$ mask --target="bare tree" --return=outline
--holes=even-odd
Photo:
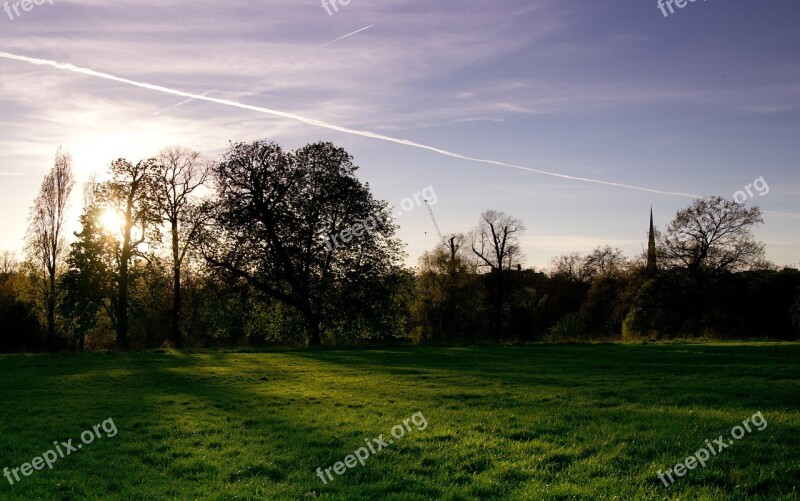
[[[468,239],[468,237],[461,233],[453,233],[444,237],[440,243],[441,249],[445,250],[449,256],[447,269],[450,276],[454,276],[459,271],[459,262],[466,260],[464,246]]]
[[[6,249],[5,251],[0,252],[0,280],[4,280],[18,272],[19,266],[15,253]]]
[[[696,199],[690,207],[680,210],[669,225],[665,234],[660,237],[660,257],[663,263],[670,267],[683,267],[694,273],[698,273],[705,269],[715,271],[736,271],[746,269],[757,263],[764,261],[764,244],[756,241],[750,229],[763,221],[759,207],[748,208],[744,205],[717,196],[701,199]]]
[[[577,252],[565,254],[552,259],[550,269],[551,276],[577,282],[590,282],[590,278],[587,273],[585,265],[585,258]]]
[[[72,169],[72,158],[66,150],[59,148],[52,168],[45,177],[31,211],[28,231],[26,239],[26,249],[29,260],[34,267],[35,272],[41,280],[37,295],[42,304],[45,313],[47,344],[52,348],[55,343],[55,318],[57,295],[57,275],[62,264],[62,257],[65,245],[64,236],[64,228],[69,198],[74,185],[74,179]]]
[[[621,271],[627,268],[628,262],[621,249],[611,247],[607,245],[602,247],[598,247],[584,258],[583,265],[586,274],[590,281],[598,277]]]
[[[471,246],[480,266],[501,272],[512,269],[512,266],[522,261],[519,244],[519,234],[525,230],[524,224],[519,220],[500,211],[490,210],[482,213],[477,226],[472,235]]]
[[[496,338],[500,338],[502,331],[502,313],[505,302],[505,275],[516,264],[520,263],[522,257],[519,242],[519,236],[525,229],[524,225],[520,220],[500,211],[490,210],[482,213],[477,226],[471,235],[471,248],[477,260],[478,266],[489,269],[494,277],[493,281],[495,286],[492,301],[492,329]]]
[[[150,170],[153,205],[157,215],[168,228],[171,242],[173,282],[173,300],[170,335],[172,343],[176,346],[182,345],[181,326],[181,308],[182,302],[181,275],[182,265],[190,248],[196,243],[195,238],[204,221],[202,216],[203,212],[197,209],[196,192],[207,183],[210,173],[211,163],[201,157],[200,153],[177,147],[169,147],[160,153]]]

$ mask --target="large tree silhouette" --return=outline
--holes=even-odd
[[[679,211],[668,227],[666,233],[660,236],[660,258],[667,267],[684,268],[696,275],[704,271],[722,272],[743,270],[764,261],[764,244],[756,241],[752,233],[752,228],[763,221],[759,207],[750,207],[716,196],[696,200],[688,207]]]
[[[204,253],[209,263],[219,270],[245,281],[268,296],[291,306],[302,314],[306,322],[309,345],[321,345],[321,333],[326,327],[343,320],[341,315],[363,315],[371,308],[363,301],[365,288],[372,287],[373,297],[391,296],[391,291],[380,288],[391,282],[385,280],[398,270],[400,243],[392,237],[396,226],[388,219],[386,203],[373,199],[368,186],[361,183],[354,175],[357,168],[344,150],[329,143],[310,144],[292,153],[286,152],[273,142],[257,141],[249,144],[234,144],[212,171],[218,198],[210,210],[213,215],[204,243]],[[335,242],[326,239],[338,235]]]

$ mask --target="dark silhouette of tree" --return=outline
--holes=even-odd
[[[86,334],[96,325],[98,313],[104,308],[108,307],[109,318],[114,318],[116,301],[115,290],[115,280],[116,260],[119,253],[119,242],[100,223],[104,209],[95,198],[98,188],[97,183],[92,178],[84,190],[84,208],[80,219],[81,231],[75,233],[76,240],[71,244],[71,250],[67,260],[69,268],[62,278],[63,295],[61,307],[64,314],[70,321],[73,337],[79,350],[84,350]]]
[[[458,233],[446,237],[434,251],[427,252],[420,257],[418,272],[418,291],[413,311],[419,326],[419,340],[436,343],[447,343],[457,341],[475,341],[480,333],[482,311],[480,301],[480,282],[477,275],[477,265],[471,255],[471,251],[463,245],[466,237]]]
[[[591,282],[596,278],[612,274],[620,273],[627,268],[628,262],[621,249],[607,246],[598,247],[584,258],[583,265],[585,269],[584,273]]]
[[[198,232],[204,222],[202,212],[198,210],[196,195],[198,189],[204,186],[210,173],[210,163],[197,152],[178,147],[164,149],[157,157],[157,162],[150,164],[151,194],[153,207],[161,220],[168,228],[171,246],[173,289],[170,332],[171,341],[177,348],[182,344],[181,323],[182,290],[181,285],[181,270],[188,251],[196,242]]]
[[[594,249],[590,254],[583,256],[577,252],[561,255],[551,261],[550,273],[551,277],[582,283],[590,284],[597,278],[624,271],[629,267],[629,262],[620,249],[606,245]]]
[[[27,351],[37,351],[41,349],[40,337],[36,336],[37,328],[37,321],[30,304],[22,300],[19,290],[26,278],[23,274],[13,273],[4,277],[0,276],[0,353],[5,353]]]
[[[19,264],[14,252],[6,250],[0,253],[0,281],[2,281],[17,273],[19,269]]]
[[[550,273],[552,277],[566,280],[574,282],[587,283],[591,283],[591,278],[587,272],[585,265],[585,259],[579,252],[573,252],[556,257],[551,260]]]
[[[690,207],[680,210],[669,225],[665,234],[660,235],[659,256],[664,264],[672,268],[684,268],[696,275],[706,271],[718,272],[743,270],[764,261],[764,245],[754,239],[751,229],[758,224],[763,222],[760,209],[756,207],[748,208],[744,205],[716,196],[695,200]]]
[[[31,211],[30,220],[26,241],[28,258],[33,267],[37,302],[41,303],[44,313],[46,328],[46,343],[49,349],[55,348],[57,289],[57,276],[62,265],[62,260],[65,243],[64,238],[64,228],[69,198],[74,185],[71,155],[60,147],[56,154],[54,165],[45,177]]]
[[[220,163],[212,169],[217,194],[203,248],[207,261],[215,268],[245,281],[268,296],[292,307],[302,314],[307,324],[309,345],[320,345],[323,327],[353,321],[353,316],[372,311],[376,317],[387,313],[370,309],[363,292],[367,288],[374,287],[388,294],[392,276],[400,270],[401,244],[393,236],[395,227],[388,215],[387,205],[372,198],[368,185],[363,185],[354,175],[357,168],[344,150],[329,143],[310,144],[293,153],[284,152],[277,144],[266,141],[233,144]]]
[[[117,234],[118,244],[116,259],[116,274],[117,292],[115,300],[115,313],[114,317],[118,347],[123,350],[129,349],[128,331],[129,327],[129,299],[132,263],[137,258],[148,259],[141,249],[142,244],[149,241],[154,242],[159,240],[157,225],[159,220],[152,206],[150,195],[152,189],[148,175],[153,169],[154,159],[141,161],[134,165],[123,158],[113,162],[110,168],[113,179],[100,185],[98,192],[98,201],[104,210],[114,211],[119,218],[122,226]]]
[[[524,224],[519,220],[500,211],[489,210],[482,213],[477,226],[471,237],[471,248],[477,259],[477,266],[490,269],[495,287],[492,296],[492,313],[491,320],[494,336],[499,339],[502,334],[502,314],[505,303],[505,276],[521,259],[519,236],[525,229]]]

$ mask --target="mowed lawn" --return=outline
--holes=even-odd
[[[17,468],[69,438],[77,445],[81,433],[111,417],[119,434],[100,438],[12,485],[0,476],[0,499],[313,499],[728,499],[800,499],[800,344],[735,343],[731,344],[552,345],[521,347],[422,348],[298,351],[267,353],[160,353],[0,356],[0,468]],[[760,410],[769,425],[762,431],[754,430],[666,488],[656,476],[657,469],[666,470],[718,437]],[[324,486],[315,469],[330,467],[376,437],[391,438],[390,430],[420,411],[428,424],[423,430],[414,425],[399,439]]]

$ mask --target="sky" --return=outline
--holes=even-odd
[[[496,209],[513,215],[526,224],[521,241],[527,267],[543,268],[557,255],[611,244],[633,257],[645,249],[650,207],[660,229],[696,196],[716,195],[732,198],[756,180],[769,190],[751,187],[745,203],[762,207],[765,223],[754,232],[767,246],[767,257],[780,266],[800,263],[800,4],[795,0],[704,0],[660,9],[657,0],[435,0],[327,0],[327,8],[318,0],[205,1],[137,0],[39,0],[26,11],[10,2],[0,18],[0,249],[21,250],[31,203],[61,144],[72,154],[79,183],[120,157],[136,161],[154,156],[164,147],[181,145],[217,159],[232,142],[270,139],[291,150],[316,141],[331,141],[352,153],[361,180],[369,183],[374,195],[400,209],[402,201],[430,186],[436,194],[432,209],[443,233],[471,231],[483,210]],[[416,205],[397,218],[410,265],[439,241],[426,208]],[[80,209],[80,189],[75,189],[74,221]]]

